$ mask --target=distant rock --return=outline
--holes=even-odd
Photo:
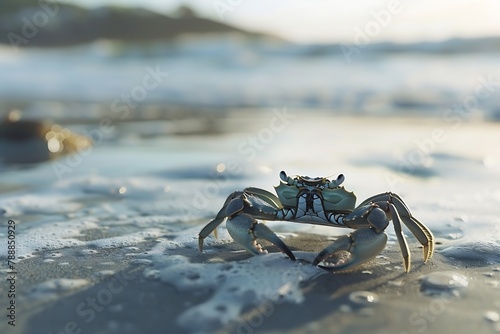
[[[56,4],[51,7],[43,7],[39,5],[32,7],[25,7],[16,11],[0,12],[0,43],[13,45],[17,47],[34,46],[52,47],[74,45],[90,42],[101,39],[141,42],[156,41],[167,41],[184,34],[232,33],[236,33],[255,38],[270,37],[265,35],[246,31],[214,20],[198,17],[194,11],[188,7],[183,6],[173,13],[172,17],[144,9],[139,8],[103,7],[95,9],[89,9],[67,4]]]

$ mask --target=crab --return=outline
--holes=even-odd
[[[281,170],[279,186],[275,186],[277,196],[267,190],[251,187],[231,193],[215,218],[206,225],[199,233],[199,248],[202,252],[204,240],[213,232],[217,238],[216,229],[225,219],[227,229],[233,240],[254,255],[266,253],[255,240],[264,239],[275,245],[293,261],[295,256],[285,243],[269,228],[257,220],[272,221],[285,221],[354,229],[349,235],[341,236],[319,253],[312,264],[333,272],[349,269],[369,261],[376,257],[386,246],[387,236],[384,232],[392,219],[396,236],[402,253],[405,272],[410,272],[410,251],[402,230],[402,222],[423,246],[423,257],[424,263],[433,256],[434,238],[432,232],[412,215],[400,196],[391,192],[382,193],[368,198],[356,207],[356,196],[341,186],[345,178],[342,173],[333,181],[324,177],[290,176]]]

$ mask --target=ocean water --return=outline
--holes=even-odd
[[[78,307],[97,281],[118,276],[122,268],[139,268],[140,280],[174,289],[177,299],[171,302],[180,307],[171,324],[173,332],[208,332],[236,322],[254,305],[301,305],[309,301],[303,284],[332,275],[310,264],[322,246],[350,230],[282,222],[267,222],[287,244],[311,234],[318,245],[297,242],[293,250],[299,261],[292,262],[268,244],[269,255],[252,257],[232,241],[223,223],[218,229],[218,238],[207,237],[203,254],[198,253],[198,232],[213,218],[231,192],[250,186],[271,190],[279,181],[279,172],[312,176],[346,175],[345,188],[356,193],[359,202],[375,194],[390,191],[400,194],[416,217],[433,231],[437,242],[435,258],[424,266],[418,242],[406,229],[415,270],[431,270],[418,284],[399,276],[388,282],[390,292],[351,291],[345,302],[334,308],[353,323],[360,317],[377,323],[370,305],[405,306],[410,315],[431,298],[450,295],[458,300],[449,317],[467,312],[479,327],[497,331],[500,248],[500,167],[498,111],[500,103],[498,61],[495,53],[431,54],[366,52],[349,64],[337,49],[279,45],[187,40],[179,45],[142,47],[121,46],[106,42],[61,50],[30,49],[14,55],[6,45],[0,51],[0,98],[6,106],[18,104],[26,117],[55,121],[76,132],[86,134],[94,140],[92,149],[34,165],[1,165],[0,182],[0,259],[7,260],[8,220],[16,221],[16,265],[23,269],[19,301],[31,317],[23,325],[27,334],[40,325],[49,332],[59,330],[73,318],[83,327],[87,322]],[[390,240],[382,255],[360,269],[355,282],[385,277],[384,272],[402,271],[402,264],[390,257],[400,253],[392,226],[386,230]],[[147,318],[131,317],[121,321],[115,320],[130,311],[124,303],[112,303],[104,320],[104,332],[140,332]],[[396,297],[390,291],[403,286],[403,300],[392,305]],[[446,327],[448,312],[430,325]],[[146,89],[154,73],[161,72],[154,88]],[[50,313],[56,306],[69,310],[65,316]],[[153,297],[153,305],[164,302],[161,292]],[[102,328],[89,320],[89,333]],[[409,323],[408,332],[420,332],[420,327]],[[123,103],[122,94],[139,97]],[[43,319],[56,319],[52,328]],[[146,308],[151,317],[158,311]]]
[[[239,107],[280,107],[284,105],[310,109],[325,109],[335,113],[390,115],[401,113],[441,117],[446,109],[463,109],[467,117],[495,120],[499,117],[500,94],[499,51],[491,46],[494,40],[480,40],[489,50],[477,53],[464,42],[446,43],[447,47],[440,50],[439,43],[433,47],[422,45],[378,45],[358,47],[358,53],[351,55],[343,53],[340,45],[295,45],[282,42],[250,40],[233,36],[200,38],[192,36],[167,44],[153,44],[135,45],[100,40],[89,45],[57,49],[23,49],[18,51],[6,45],[0,47],[0,100],[30,100],[56,102],[50,105],[36,105],[26,109],[33,112],[36,118],[42,115],[56,117],[63,113],[67,118],[71,113],[89,116],[101,112],[91,107],[73,111],[60,107],[57,102],[65,101],[71,102],[104,103],[104,109],[121,117],[144,106],[163,104],[220,109]]]

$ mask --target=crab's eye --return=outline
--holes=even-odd
[[[332,181],[328,183],[328,188],[332,189],[337,187],[341,184],[342,184],[345,179],[344,175],[343,174],[339,174],[336,180]]]
[[[279,175],[281,180],[284,182],[287,182],[288,180],[288,179],[287,175],[285,171],[281,171]]]

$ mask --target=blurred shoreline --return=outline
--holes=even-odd
[[[155,43],[148,45],[102,41],[76,47],[43,49],[36,48],[24,49],[18,54],[12,54],[8,47],[0,48],[0,112],[8,112],[11,107],[39,117],[81,118],[112,114],[122,117],[126,113],[132,119],[170,118],[182,114],[193,116],[223,113],[235,109],[283,108],[329,110],[335,115],[349,113],[353,116],[399,117],[403,116],[439,118],[448,113],[458,113],[463,119],[494,121],[500,120],[500,74],[497,70],[498,52],[454,53],[382,52],[376,51],[376,45],[369,45],[348,59],[342,54],[337,46],[296,45],[270,42],[266,40],[242,38],[235,35],[207,35],[182,38],[170,43]]]
[[[222,129],[224,123],[230,123],[239,119],[253,118],[257,121],[267,115],[271,115],[273,110],[289,110],[295,114],[326,117],[334,119],[338,118],[347,119],[384,119],[389,122],[405,120],[415,122],[441,122],[450,124],[463,123],[496,123],[500,121],[500,117],[492,116],[487,116],[477,111],[460,111],[456,109],[443,107],[433,114],[425,108],[397,109],[392,112],[382,109],[377,111],[369,110],[354,110],[350,108],[329,108],[321,107],[317,108],[297,107],[284,105],[275,107],[269,106],[243,106],[235,107],[231,106],[191,105],[185,105],[166,103],[146,103],[130,108],[124,108],[117,112],[110,103],[81,101],[0,100],[0,115],[6,115],[9,111],[16,110],[21,111],[23,120],[43,121],[48,120],[62,125],[81,124],[97,124],[101,122],[118,123],[129,123],[158,121],[177,122],[188,121],[195,125],[197,122],[218,123]]]

